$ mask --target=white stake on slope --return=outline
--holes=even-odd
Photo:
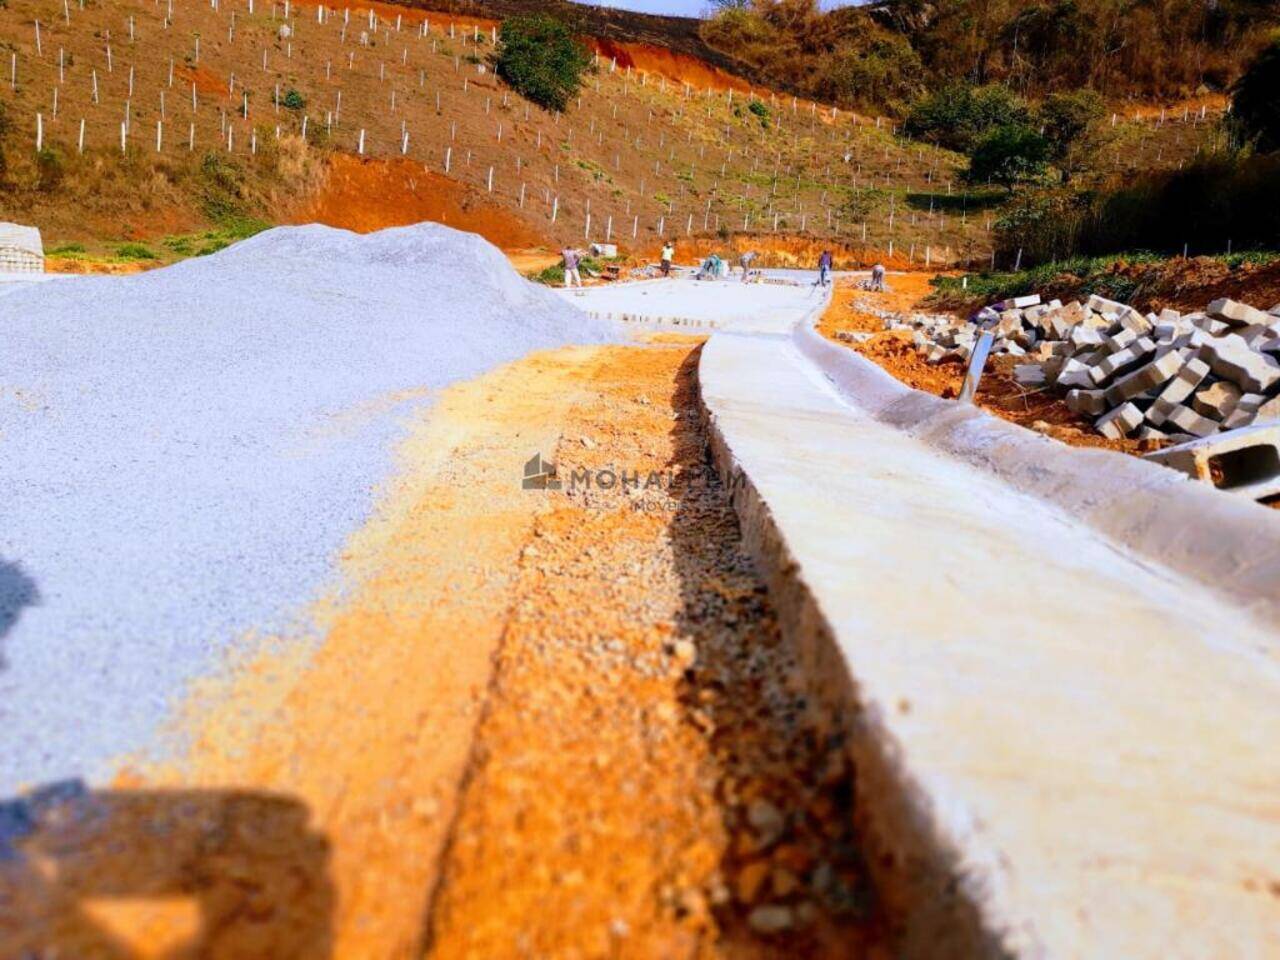
[[[120,126],[120,136],[121,150],[122,154],[126,152],[127,144],[127,125],[122,122]]]
[[[85,125],[85,120],[83,117],[79,123],[78,146],[78,153],[82,155],[84,147]]]
[[[359,133],[358,151],[359,156],[364,154],[365,141],[365,130],[362,128]]]
[[[451,167],[451,163],[452,147],[447,147],[446,149],[444,161],[444,173],[449,174]]]
[[[42,114],[37,112],[36,117],[36,149],[37,153],[41,152],[43,148],[43,121]]]
[[[488,169],[487,182],[487,192],[492,192],[493,188],[493,169],[494,169],[491,165]]]
[[[157,120],[156,129],[156,152],[159,153],[162,149],[162,121]]]
[[[35,22],[35,43],[38,55],[42,57],[42,49],[40,25],[38,18]]]
[[[402,155],[407,155],[409,142],[409,134],[407,130],[403,132],[401,148]],[[305,125],[305,118],[304,120],[304,127]],[[305,140],[305,133],[304,138]]]
[[[189,141],[188,145],[189,151],[194,151],[195,125],[193,121],[189,126]]]

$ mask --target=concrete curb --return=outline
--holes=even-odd
[[[1156,464],[1112,451],[1075,449],[969,406],[963,406],[908,387],[856,352],[830,343],[816,331],[811,317],[793,330],[795,346],[831,381],[844,398],[882,422],[902,429],[930,446],[995,475],[1018,490],[1059,507],[1119,545],[1227,597],[1273,628],[1280,628],[1280,513],[1222,493]]]
[[[700,390],[699,403],[714,464],[726,482],[746,546],[768,584],[784,633],[799,657],[815,708],[831,733],[841,739],[858,772],[854,815],[871,872],[890,918],[899,923],[895,955],[910,958],[961,958],[1047,955],[1036,933],[1009,910],[1000,889],[1004,866],[987,860],[994,852],[952,822],[944,797],[936,797],[914,774],[883,710],[862,693],[829,617],[807,583],[803,568],[769,504],[734,455],[716,415]],[[1064,511],[1128,552],[1210,588],[1272,629],[1280,626],[1280,516],[1188,480],[1183,475],[1119,453],[1074,449],[970,407],[913,390],[853,351],[828,342],[812,327],[827,304],[816,307],[791,333],[795,347],[848,403],[940,452],[994,476],[1011,487]]]

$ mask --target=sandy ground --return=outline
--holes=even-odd
[[[734,515],[720,487],[696,474],[705,448],[693,414],[695,345],[577,348],[536,355],[446,391],[412,431],[374,520],[350,539],[342,558],[349,589],[319,606],[328,634],[314,654],[247,656],[193,692],[173,731],[193,744],[185,761],[161,768],[136,764],[108,791],[43,797],[24,806],[23,856],[0,866],[0,956],[55,947],[62,956],[356,957],[455,956],[683,956],[874,955],[882,933],[850,824],[851,775],[807,725],[793,659],[781,642],[762,586],[740,548]],[[575,468],[675,472],[683,478],[643,490],[520,490],[521,467],[535,451],[555,459],[565,479]]]
[[[892,311],[929,310],[920,303],[931,291],[928,273],[909,273],[889,277],[890,292],[873,293],[857,289],[853,279],[839,280],[831,304],[819,322],[818,330],[834,342],[863,354],[909,386],[946,398],[958,396],[966,370],[957,362],[930,365],[916,350],[907,331],[885,331],[881,319],[857,308],[858,301]],[[1023,387],[1013,379],[1014,357],[994,356],[980,384],[976,402],[988,412],[1074,446],[1099,447],[1137,454],[1157,448],[1149,441],[1112,441],[1098,434],[1087,420],[1072,413],[1061,398],[1047,391]],[[875,332],[873,339],[861,344],[836,340],[837,334],[846,331]]]

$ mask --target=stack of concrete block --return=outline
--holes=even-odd
[[[973,344],[984,328],[996,334],[992,352],[1020,357],[1013,374],[1027,388],[1052,390],[1062,394],[1071,410],[1090,418],[1104,436],[1181,442],[1280,418],[1280,304],[1268,312],[1228,299],[1215,300],[1205,310],[1185,314],[1169,309],[1146,315],[1127,305],[1095,295],[1084,301],[1042,303],[1040,296],[1030,294],[982,308],[967,322],[931,315],[884,315],[886,329],[909,329],[918,348],[930,361],[967,360]]]

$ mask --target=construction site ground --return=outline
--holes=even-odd
[[[178,948],[207,956],[622,956],[651,957],[884,956],[885,930],[864,871],[850,813],[853,771],[809,725],[794,655],[781,641],[765,589],[745,554],[726,494],[704,471],[705,445],[696,407],[697,340],[666,335],[646,346],[565,349],[536,355],[446,391],[413,428],[374,521],[351,537],[343,557],[351,592],[325,614],[331,627],[317,650],[240,655],[217,677],[194,688],[173,732],[192,746],[182,762],[128,764],[111,788],[83,798],[99,815],[66,818],[34,842],[60,863],[56,897],[44,881],[0,871],[0,890],[23,925],[0,924],[0,955],[54,947],[64,956],[161,955]],[[673,478],[642,488],[519,489],[520,467],[534,451],[554,460],[559,477],[623,471]]]

